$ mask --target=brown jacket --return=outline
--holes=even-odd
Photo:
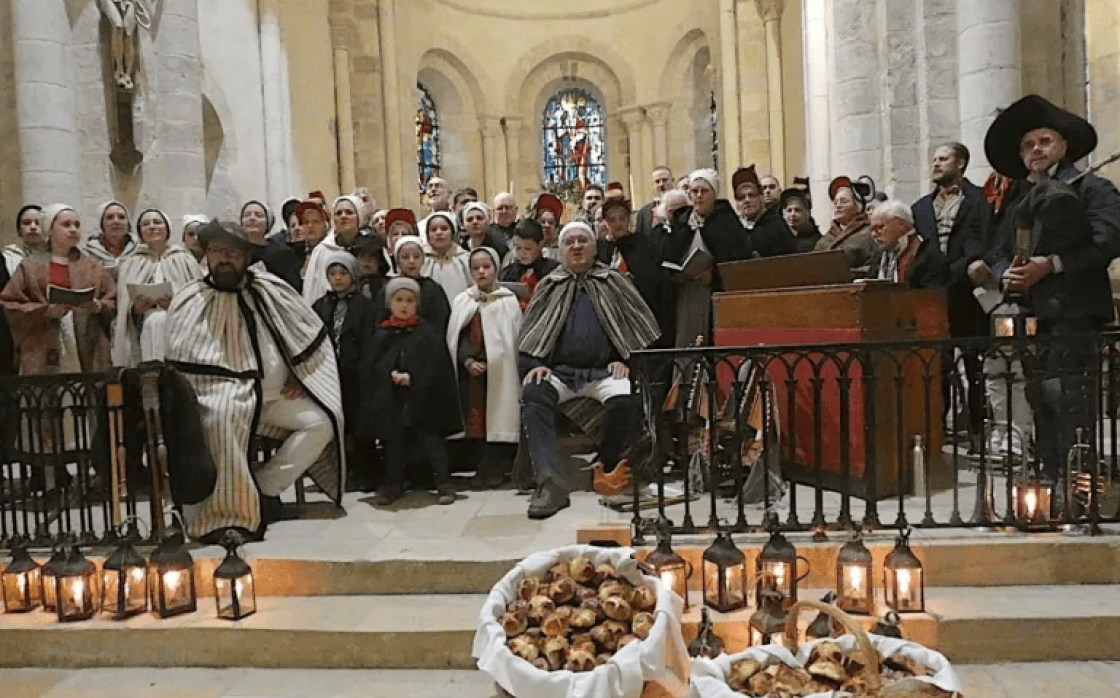
[[[24,260],[0,295],[0,301],[7,315],[18,354],[20,375],[50,374],[59,372],[60,348],[59,320],[47,317],[50,257],[36,256]],[[72,310],[78,352],[83,373],[105,371],[110,367],[110,352],[109,333],[115,310],[116,287],[109,272],[92,257],[80,254],[76,250],[69,269],[72,289],[96,288],[94,296],[103,305],[100,315],[85,309]]]

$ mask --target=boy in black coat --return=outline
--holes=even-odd
[[[328,258],[326,273],[331,289],[313,304],[313,309],[323,322],[334,348],[337,360],[342,393],[347,455],[350,471],[349,491],[369,491],[375,487],[380,474],[375,459],[375,447],[373,440],[363,435],[358,425],[362,406],[362,360],[369,348],[370,329],[376,322],[372,302],[359,291],[358,283],[361,278],[358,260],[347,252],[337,251]]]
[[[528,295],[518,300],[523,311],[526,307],[537,285],[540,281],[559,266],[558,261],[543,257],[543,231],[539,223],[532,219],[524,219],[518,222],[513,239],[513,247],[514,259],[500,271],[499,280],[503,282],[523,283],[528,291]]]
[[[419,284],[408,277],[397,277],[387,283],[384,294],[390,311],[389,318],[378,324],[372,334],[372,348],[365,362],[368,391],[364,426],[385,444],[387,478],[376,499],[378,505],[389,505],[403,495],[406,449],[420,448],[433,470],[440,505],[450,505],[457,499],[450,481],[445,438],[462,430],[456,378],[444,337],[419,315],[418,301],[421,295]]]

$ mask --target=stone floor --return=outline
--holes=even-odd
[[[16,669],[0,671],[0,695],[9,698],[203,698],[498,698],[492,681],[479,671],[455,671],[244,670],[240,669],[210,670],[160,669],[63,671]],[[970,665],[956,667],[964,686],[964,698],[1113,698],[1120,697],[1120,663],[1109,662]]]

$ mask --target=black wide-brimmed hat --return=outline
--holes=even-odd
[[[1025,179],[1029,173],[1022,159],[1020,145],[1025,134],[1037,128],[1049,128],[1061,134],[1068,144],[1066,159],[1072,162],[1082,159],[1094,150],[1099,142],[1095,128],[1085,119],[1061,108],[1040,96],[1032,94],[1024,97],[1014,103],[996,117],[986,134],[984,145],[987,158],[992,167],[1000,173],[1013,179]]]
[[[234,223],[221,221],[215,219],[210,222],[197,233],[197,238],[201,246],[205,249],[213,242],[219,240],[225,241],[246,251],[253,249],[257,245],[250,241],[240,226]]]
[[[799,199],[803,201],[807,209],[811,209],[811,197],[808,190],[798,187],[791,187],[782,191],[780,195],[780,208],[784,210],[790,200],[795,199]]]

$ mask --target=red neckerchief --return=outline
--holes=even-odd
[[[1003,206],[1004,200],[1008,193],[1012,183],[1011,179],[997,172],[993,172],[986,181],[983,187],[983,192],[986,200],[993,208],[996,213],[1000,212]]]
[[[903,285],[908,281],[912,265],[916,259],[917,254],[922,243],[920,236],[916,232],[908,236],[906,246],[901,252],[897,263],[898,277],[898,282]]]
[[[390,316],[389,318],[381,323],[381,326],[387,328],[392,328],[409,329],[415,327],[419,321],[419,316],[413,316],[407,319],[402,320],[394,316]]]

